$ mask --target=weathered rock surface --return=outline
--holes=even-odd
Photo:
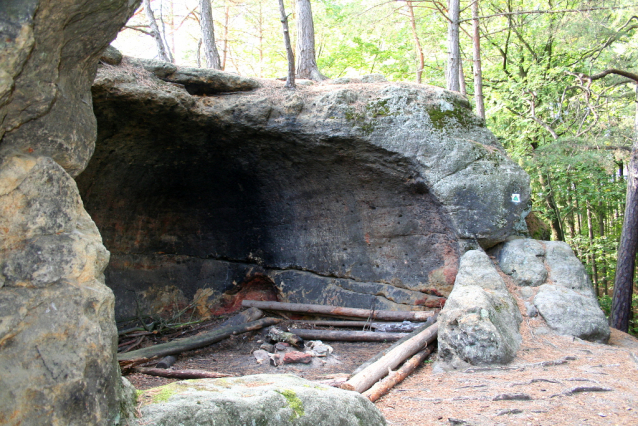
[[[385,425],[386,421],[376,407],[366,398],[360,394],[310,382],[295,376],[287,375],[257,375],[228,379],[211,379],[177,382],[147,391],[140,396],[144,405],[141,409],[142,416],[138,421],[140,425],[145,424],[168,426],[237,426],[260,425],[279,426],[290,425],[303,426],[364,425],[368,426]]]
[[[99,232],[84,209],[74,180],[51,158],[19,155],[4,159],[0,167],[0,289],[0,424],[110,425],[119,416],[120,402],[118,398],[121,385],[116,359],[117,337],[113,314],[114,297],[112,291],[104,285],[103,271],[110,256],[102,244]]]
[[[100,57],[100,61],[105,64],[111,65],[115,66],[120,65],[123,59],[123,56],[120,51],[113,47],[114,46],[109,45],[102,53]]]
[[[139,2],[130,0],[102,0],[87,2],[76,0],[31,0],[27,1],[1,1],[0,6],[0,121],[0,156],[14,151],[52,157],[73,177],[83,170],[92,154],[96,136],[96,126],[91,99],[91,87],[100,55],[132,13]]]
[[[256,80],[225,72],[207,68],[176,67],[175,65],[157,60],[139,59],[131,58],[132,62],[140,65],[145,69],[164,81],[175,83],[183,85],[187,92],[192,95],[209,95],[226,92],[247,91],[260,87],[260,85]]]
[[[498,262],[501,270],[512,277],[518,286],[538,286],[546,282],[548,274],[545,265],[545,247],[538,241],[531,239],[517,239],[504,244],[498,253]]]
[[[471,250],[462,256],[454,288],[438,318],[439,326],[438,342],[439,346],[438,369],[458,368],[468,364],[472,365],[506,363],[513,359],[522,339],[518,329],[522,318],[517,305],[507,289],[506,285],[489,258],[483,251]]]
[[[212,271],[222,279],[208,282],[216,295],[237,290],[256,273],[268,275],[282,299],[370,308],[373,304],[382,309],[413,309],[421,304],[435,305],[450,292],[465,243],[491,245],[513,234],[529,198],[528,176],[509,159],[480,119],[471,113],[464,98],[442,89],[410,84],[374,84],[357,91],[318,84],[292,93],[273,85],[251,92],[199,98],[150,76],[143,82],[125,68],[108,68],[96,80],[93,88],[95,109],[99,125],[99,144],[90,167],[77,179],[85,202],[113,255],[106,279],[119,296],[127,289],[135,289],[141,295],[158,293],[143,276],[163,276],[159,286],[182,289],[184,300],[190,300]],[[520,193],[522,203],[512,203],[511,193]],[[172,274],[177,268],[185,271],[183,275]]]
[[[606,342],[609,338],[610,330],[604,314],[600,308],[590,280],[583,265],[574,254],[569,245],[563,242],[547,241],[540,241],[529,239],[516,239],[505,243],[495,248],[493,252],[496,256],[502,271],[511,276],[518,285],[539,287],[538,291],[521,292],[527,303],[533,303],[550,328],[559,333],[599,342]]]
[[[596,299],[589,294],[586,294],[557,285],[544,284],[540,288],[534,299],[534,304],[549,326],[559,334],[570,335],[586,340],[605,343],[609,340],[610,332],[607,320]]]
[[[0,1],[0,391],[0,423],[4,425],[111,425],[118,422],[129,395],[123,386],[116,360],[117,336],[113,314],[114,293],[104,285],[103,272],[109,257],[97,229],[84,209],[75,183],[71,176],[83,170],[94,149],[96,126],[90,89],[100,55],[135,9],[137,2],[129,0],[98,0],[89,2],[76,0]]]

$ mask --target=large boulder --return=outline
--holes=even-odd
[[[437,362],[437,369],[457,368],[468,365],[495,364],[505,364],[513,359],[520,345],[522,339],[518,330],[522,317],[516,303],[508,291],[506,285],[489,258],[484,252],[477,250],[470,250],[462,257],[454,288],[439,316],[439,331],[438,335],[439,351],[439,358]]]
[[[558,333],[575,336],[583,339],[600,342],[608,342],[610,331],[604,314],[600,308],[589,277],[583,265],[566,242],[540,241],[529,239],[516,239],[507,242],[494,249],[492,253],[496,256],[502,270],[513,278],[514,282],[520,286],[529,286],[538,287],[537,291],[523,291],[529,305],[531,301],[552,330]]]
[[[95,108],[100,130],[95,157],[78,181],[87,208],[100,229],[114,261],[107,271],[107,281],[121,299],[131,299],[136,292],[146,310],[177,287],[181,301],[191,301],[201,286],[211,287],[213,300],[252,283],[255,274],[267,276],[284,301],[336,304],[363,308],[414,309],[441,305],[452,289],[460,256],[467,246],[492,245],[516,233],[529,198],[529,178],[521,168],[508,159],[502,147],[460,95],[433,87],[402,83],[361,84],[361,91],[332,85],[316,85],[291,92],[271,81],[258,90],[199,98],[174,85],[124,67],[104,67],[93,86]],[[179,71],[165,70],[167,78]]]
[[[74,180],[56,163],[48,157],[19,155],[6,158],[0,165],[0,283],[0,424],[111,425],[119,415],[121,384],[116,360],[117,336],[114,319],[114,299],[112,291],[105,285],[103,272],[110,255],[102,244],[98,230],[84,209]]]
[[[117,337],[113,313],[114,298],[111,290],[105,285],[103,272],[109,257],[96,227],[84,209],[75,183],[71,176],[83,171],[93,151],[96,135],[96,124],[90,91],[100,55],[133,12],[138,2],[129,0],[14,0],[0,2],[0,211],[0,378],[0,423],[8,425],[112,425],[121,418],[122,399],[129,398],[123,387],[116,359]]]
[[[357,393],[314,383],[291,375],[256,375],[225,379],[207,379],[177,382],[147,391],[141,394],[141,418],[138,419],[139,425],[148,424],[167,426],[234,426],[257,425],[282,426],[288,425],[303,426],[314,426],[355,425],[377,426],[386,425],[386,421],[381,413],[368,399]]]
[[[96,135],[96,124],[91,100],[91,84],[94,78],[99,58],[120,29],[131,15],[139,1],[127,0],[98,0],[89,2],[78,0],[26,0],[26,1],[0,1],[0,155],[9,155],[13,152],[32,153],[52,158],[74,177],[83,170],[93,152]]]

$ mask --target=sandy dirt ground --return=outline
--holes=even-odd
[[[638,340],[613,329],[610,345],[596,344],[566,336],[540,335],[534,333],[535,328],[543,329],[544,324],[541,319],[525,319],[522,330],[524,341],[515,360],[505,367],[476,367],[461,371],[433,374],[432,364],[426,364],[375,403],[391,425],[623,425],[638,425]]]
[[[391,425],[638,425],[638,340],[626,334],[613,330],[609,345],[592,343],[570,337],[547,334],[547,328],[542,318],[524,318],[521,328],[523,343],[514,361],[505,366],[487,366],[437,374],[433,373],[433,360],[429,360],[413,374],[375,403]],[[181,369],[202,369],[240,376],[264,373],[286,373],[295,374],[310,380],[324,381],[346,375],[391,343],[364,343],[326,342],[334,347],[334,357],[314,360],[312,365],[295,364],[277,367],[265,364],[259,365],[251,354],[265,340],[263,332],[236,336],[203,349],[180,354],[175,367]],[[133,374],[128,377],[137,389],[147,389],[174,381],[140,374]]]

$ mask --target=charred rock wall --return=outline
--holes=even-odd
[[[98,125],[98,140],[94,157],[78,182],[85,204],[97,224],[113,257],[106,278],[118,297],[117,316],[131,315],[140,301],[153,310],[163,303],[188,303],[201,288],[212,288],[211,306],[259,274],[272,280],[281,300],[391,309],[414,309],[421,305],[439,306],[454,282],[462,244],[493,243],[511,234],[527,199],[527,175],[503,155],[502,148],[456,96],[440,89],[407,85],[366,85],[361,93],[335,85],[300,90],[293,94],[273,85],[251,93],[198,97],[147,76],[142,82],[125,67],[106,67],[92,88]],[[473,191],[479,184],[485,194],[497,187],[499,203],[485,208],[491,197]],[[504,191],[522,193],[523,204],[501,200]],[[506,181],[493,186],[488,180],[507,176]]]

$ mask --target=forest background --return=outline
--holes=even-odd
[[[624,217],[627,168],[635,135],[636,81],[616,74],[593,80],[587,77],[612,68],[636,74],[638,3],[626,0],[476,0],[478,20],[471,19],[474,0],[460,0],[460,89],[473,102],[476,89],[473,76],[479,67],[474,60],[475,41],[479,41],[486,125],[499,139],[511,157],[527,170],[532,180],[531,230],[534,238],[567,241],[588,269],[603,309],[609,314],[616,270],[617,251]],[[332,79],[382,73],[389,81],[409,81],[446,87],[449,13],[447,1],[312,0],[317,63],[322,74]],[[215,42],[221,68],[241,75],[265,78],[285,78],[288,67],[277,0],[212,0]],[[176,64],[184,66],[207,66],[202,41],[200,0],[146,0],[112,44],[128,56],[156,58],[159,51],[151,33],[145,7],[152,7],[164,44]],[[297,25],[294,0],[284,0],[294,46]],[[638,335],[638,296],[635,290],[629,331]],[[473,22],[478,22],[478,39],[474,37]]]

